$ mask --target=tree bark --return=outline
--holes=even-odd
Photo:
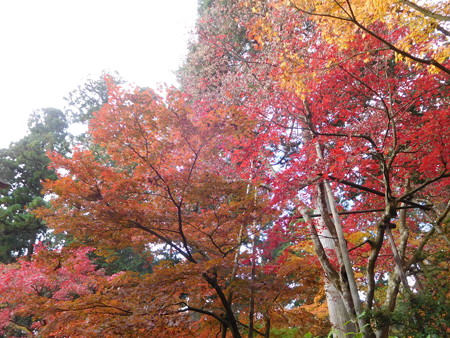
[[[206,271],[202,275],[203,277],[208,283],[216,292],[220,299],[225,309],[226,319],[228,324],[228,328],[229,328],[234,338],[242,338],[238,328],[238,324],[233,312],[231,305],[228,300],[222,289],[218,283],[216,276],[210,276]]]

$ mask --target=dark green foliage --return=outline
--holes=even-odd
[[[450,300],[448,296],[450,293],[450,287],[446,277],[450,261],[447,250],[438,250],[435,254],[424,257],[422,262],[418,265],[415,277],[417,283],[413,293],[409,294],[403,294],[401,299],[397,302],[397,307],[394,312],[388,315],[382,310],[372,313],[371,316],[376,322],[378,326],[392,325],[391,334],[400,337],[446,337],[450,326]]]
[[[107,73],[109,72],[103,72],[97,79],[87,79],[85,83],[72,91],[64,98],[67,104],[65,108],[65,113],[72,126],[77,126],[79,130],[75,132],[76,136],[72,135],[73,143],[82,144],[88,147],[91,147],[90,141],[86,133],[87,125],[90,120],[93,116],[104,104],[108,103],[108,94],[107,85],[105,79],[108,77],[112,79],[115,84],[123,84],[124,82],[117,72]]]
[[[69,148],[69,143],[67,138],[68,134],[67,130],[68,126],[68,122],[66,120],[66,115],[60,110],[53,108],[46,108],[34,112],[30,118],[28,124],[29,132],[28,139],[32,142],[34,147],[39,146],[41,150],[50,151],[56,151],[64,154],[68,152]]]
[[[198,3],[198,14],[201,16],[208,8],[212,6],[212,4],[216,1],[214,0],[199,0]]]
[[[288,338],[293,338],[300,337],[299,330],[299,328],[282,328],[280,329],[271,329],[270,333],[271,337]]]
[[[253,41],[248,39],[245,27],[239,24],[239,16],[247,17],[248,11],[235,0],[204,0],[199,2],[199,19],[197,22],[197,36],[191,43],[188,48],[188,53],[184,65],[178,70],[177,75],[182,89],[195,96],[206,91],[218,96],[217,91],[221,89],[222,79],[228,72],[231,76],[241,71],[240,67],[242,66],[239,61],[243,60],[245,55],[253,50]]]
[[[421,338],[432,337],[445,337],[450,323],[450,303],[445,294],[449,291],[444,289],[435,291],[428,290],[419,294],[412,295],[409,300],[400,301],[396,310],[392,313],[388,315],[382,311],[370,314],[372,318],[376,321],[379,328],[387,325],[392,326],[391,332],[394,336],[403,337],[417,337]]]
[[[29,134],[6,149],[0,149],[0,177],[10,183],[12,187],[0,190],[0,261],[6,263],[12,262],[18,257],[25,254],[31,255],[33,251],[33,246],[39,238],[45,234],[46,230],[45,224],[34,216],[31,211],[41,206],[45,203],[42,193],[41,181],[57,179],[55,173],[47,167],[50,162],[45,152],[56,150],[62,153],[67,153],[68,149],[67,132],[67,124],[64,114],[59,110],[52,108],[47,108],[34,112],[29,121]]]

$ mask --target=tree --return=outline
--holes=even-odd
[[[210,99],[218,93],[217,101],[222,104],[231,102],[239,106],[241,112],[257,123],[249,125],[250,132],[238,141],[240,151],[233,151],[234,161],[244,167],[259,161],[258,177],[266,177],[274,194],[273,203],[279,207],[296,212],[306,223],[314,240],[315,250],[331,289],[327,287],[331,320],[342,333],[363,329],[368,337],[376,329],[381,336],[387,336],[390,324],[383,326],[382,321],[370,321],[369,313],[380,311],[390,315],[395,309],[398,297],[412,298],[406,274],[415,271],[418,255],[431,257],[441,250],[443,241],[448,241],[443,226],[449,210],[448,201],[432,193],[437,190],[448,191],[448,153],[445,149],[449,135],[442,127],[447,124],[448,82],[445,73],[433,75],[395,56],[382,39],[376,39],[367,33],[345,30],[337,37],[330,36],[328,29],[335,26],[324,26],[306,13],[280,2],[234,1],[235,8],[242,7],[242,11],[230,15],[246,32],[248,40],[255,41],[256,48],[239,57],[233,50],[233,45],[215,43],[219,38],[226,41],[228,37],[216,36],[217,29],[204,32],[199,36],[199,51],[208,48],[209,64],[213,64],[222,55],[233,55],[230,61],[221,57],[223,73],[211,80],[198,71],[198,82],[189,77],[190,83],[200,83],[208,92],[195,94]],[[394,17],[390,22],[370,22],[367,27],[384,32],[394,44],[401,44],[410,31]],[[220,26],[220,21],[207,16],[210,27]],[[209,81],[220,84],[221,88],[208,87]],[[392,227],[397,216],[398,234]],[[360,292],[366,293],[365,302],[360,299]],[[356,323],[344,327],[349,318]],[[386,254],[393,258],[385,262]]]
[[[0,260],[5,263],[11,262],[25,253],[30,257],[33,252],[33,246],[39,237],[44,235],[47,229],[44,222],[33,215],[31,211],[45,204],[41,181],[56,179],[55,173],[47,168],[49,160],[44,151],[49,150],[58,151],[63,154],[67,152],[68,146],[65,116],[60,110],[50,108],[34,112],[29,121],[29,134],[19,141],[11,144],[9,148],[0,150],[0,175],[11,183],[12,189],[2,189],[0,201],[2,208],[0,212]]]
[[[207,1],[200,4],[200,16],[196,26],[197,34],[189,47],[189,52],[185,63],[178,72],[178,77],[183,91],[193,96],[211,102],[226,102],[236,105],[240,104],[234,95],[236,91],[230,91],[233,78],[232,74],[241,76],[247,74],[242,69],[242,62],[250,52],[255,51],[255,42],[246,33],[246,27],[240,23],[251,15],[250,9],[242,5],[240,1],[232,0],[224,1]],[[241,84],[238,80],[235,85]]]
[[[241,336],[244,331],[258,332],[290,326],[293,321],[310,323],[314,315],[306,310],[289,314],[290,322],[277,313],[297,298],[302,305],[314,303],[313,290],[318,291],[319,275],[310,271],[309,278],[298,283],[291,273],[294,263],[279,271],[272,269],[272,276],[267,279],[257,265],[256,240],[264,236],[264,229],[271,225],[274,215],[267,207],[267,191],[254,180],[243,179],[224,151],[228,134],[236,132],[235,126],[227,121],[230,110],[209,110],[201,103],[193,108],[188,104],[189,98],[172,89],[164,100],[151,90],[124,91],[110,81],[108,103],[102,107],[89,125],[94,149],[77,148],[69,158],[52,152],[52,167],[60,176],[59,180],[44,183],[51,198],[52,208],[42,208],[38,214],[57,232],[65,232],[97,249],[95,255],[108,257],[110,251],[131,248],[138,252],[151,252],[152,271],[122,271],[107,277],[88,268],[95,280],[88,279],[87,291],[62,299],[55,296],[63,286],[54,288],[54,292],[25,297],[19,314],[31,315],[39,320],[35,330],[46,335],[72,335],[82,329],[84,333],[131,336],[142,332],[156,334],[193,334],[198,330],[204,334],[211,332]],[[55,264],[49,259],[49,266],[36,272],[54,280],[53,274],[63,272],[65,259],[55,259]],[[21,268],[5,272],[9,279],[24,273]],[[49,255],[67,257],[63,251],[48,251]],[[41,259],[37,256],[30,261],[33,266]],[[28,305],[28,300],[46,307]],[[32,283],[33,290],[40,289]],[[102,323],[93,327],[92,322]],[[17,304],[7,299],[8,304]]]
[[[449,90],[446,60],[439,56],[442,39],[429,29],[420,35],[413,23],[382,6],[373,18],[351,8],[357,3],[367,10],[366,1],[317,2],[315,8],[303,8],[303,2],[225,0],[202,2],[199,36],[180,75],[185,92],[169,88],[165,98],[148,89],[125,90],[106,77],[107,97],[89,125],[89,141],[74,149],[70,157],[54,151],[49,155],[58,180],[44,182],[52,205],[36,211],[56,232],[69,234],[75,239],[70,247],[38,250],[34,255],[2,268],[0,323],[10,334],[33,332],[44,336],[111,335],[231,336],[236,337],[304,335],[310,330],[319,336],[327,333],[326,300],[334,337],[361,334],[367,337],[448,334],[448,286],[440,281],[448,279],[448,244],[450,161],[448,120]],[[331,17],[341,23],[339,37],[334,36],[336,29],[323,23]],[[409,7],[428,16],[437,14],[407,1]],[[403,42],[414,39],[417,56]],[[434,65],[442,72],[434,73],[422,65]],[[109,263],[113,256],[119,256],[116,267]],[[417,22],[428,27],[427,19]],[[437,20],[446,20],[442,12]],[[439,315],[435,320],[427,312]]]
[[[110,77],[117,85],[122,84],[125,82],[117,72],[109,72],[103,71],[101,75],[96,79],[88,78],[84,83],[73,90],[64,98],[67,103],[67,106],[65,110],[67,116],[72,123],[78,123],[87,124],[92,117],[94,113],[98,111],[104,104],[108,103],[108,95],[107,84],[104,77]]]
[[[88,247],[64,248],[58,251],[50,251],[41,244],[37,246],[31,260],[21,257],[15,264],[2,265],[0,269],[0,285],[1,295],[0,300],[2,304],[0,311],[0,333],[7,337],[16,336],[29,336],[47,325],[52,326],[54,330],[59,330],[58,315],[62,321],[68,318],[67,313],[55,311],[60,307],[64,307],[64,302],[76,302],[76,299],[84,295],[89,295],[93,293],[98,281],[104,279],[104,274],[102,270],[97,270],[94,264],[89,260],[88,255],[93,249]],[[66,326],[78,325],[77,321],[72,318],[72,322],[65,321]]]

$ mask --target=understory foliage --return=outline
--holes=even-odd
[[[0,324],[4,335],[78,336],[248,336],[283,337],[324,336],[331,330],[338,337],[359,333],[366,337],[411,336],[446,336],[449,332],[449,210],[450,154],[449,111],[448,6],[438,0],[427,8],[410,1],[278,1],[214,0],[200,3],[197,33],[179,75],[181,89],[167,89],[163,97],[148,88],[123,89],[113,78],[105,77],[98,111],[86,110],[90,126],[83,143],[73,148],[70,156],[58,150],[46,153],[59,179],[43,183],[50,203],[34,213],[58,235],[67,239],[61,245],[39,245],[35,253],[0,268]]]

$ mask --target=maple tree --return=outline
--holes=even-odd
[[[94,293],[98,278],[104,277],[103,272],[95,267],[87,256],[93,249],[88,247],[68,248],[58,251],[47,250],[44,246],[38,245],[32,260],[21,258],[16,263],[2,266],[0,276],[1,301],[2,305],[0,312],[0,326],[5,336],[19,336],[24,333],[30,335],[34,332],[46,327],[47,323],[54,328],[59,326],[59,331],[63,325],[70,327],[79,324],[73,317],[71,321],[67,321],[69,309],[64,306],[65,302],[74,301],[84,295]],[[61,316],[61,323],[56,319]],[[48,331],[42,330],[43,335]]]
[[[448,41],[450,34],[447,23],[450,19],[450,7],[446,1],[438,1],[422,4],[415,1],[404,0],[400,1],[381,1],[351,0],[337,1],[333,0],[327,1],[313,1],[291,0],[287,3],[297,10],[309,16],[320,25],[322,32],[326,33],[326,38],[334,44],[343,48],[350,47],[356,35],[355,28],[382,42],[385,47],[392,50],[400,57],[417,63],[434,66],[440,71],[450,74],[448,59],[449,52]],[[287,1],[278,2],[283,6]]]
[[[273,203],[280,208],[285,208],[305,220],[313,238],[315,250],[326,276],[330,319],[343,336],[346,332],[364,331],[365,335],[387,336],[393,322],[385,319],[395,312],[398,297],[411,300],[422,294],[405,275],[422,271],[434,269],[433,265],[423,265],[424,257],[432,257],[442,250],[448,253],[445,225],[448,214],[448,131],[448,77],[445,70],[440,74],[431,74],[424,68],[397,57],[383,41],[364,31],[353,31],[317,22],[309,14],[283,2],[228,1],[216,4],[200,21],[198,46],[194,48],[188,61],[194,68],[187,72],[185,90],[217,102],[238,105],[242,112],[258,123],[251,126],[253,133],[247,140],[240,139],[240,152],[234,151],[235,161],[244,166],[257,159],[261,163],[257,176],[266,178],[274,194]],[[394,44],[401,45],[408,34],[420,34],[390,15],[390,21],[374,20],[367,23],[368,27],[384,32]],[[233,35],[225,35],[218,28],[223,21],[233,21],[246,30],[247,39],[236,48]],[[222,73],[210,81],[207,71],[215,64],[221,65]],[[342,34],[332,35],[329,29],[342,29]],[[209,65],[204,73],[198,66],[202,63]],[[410,309],[414,316],[418,316],[418,309]],[[216,19],[218,12],[228,17]],[[424,280],[416,275],[414,281]],[[439,329],[445,333],[445,325]]]
[[[108,103],[103,106],[90,123],[89,136],[94,148],[78,147],[69,158],[55,152],[49,155],[59,180],[44,183],[53,206],[38,213],[56,233],[66,233],[78,240],[64,250],[41,250],[29,263],[21,260],[19,268],[6,267],[2,278],[15,283],[5,283],[5,290],[15,290],[4,300],[3,325],[18,328],[16,318],[30,318],[26,330],[46,335],[75,335],[80,332],[92,334],[134,336],[142,333],[160,335],[207,335],[213,332],[240,337],[243,333],[269,335],[270,331],[287,329],[295,323],[305,323],[304,333],[314,326],[317,333],[328,329],[320,306],[300,308],[314,302],[315,295],[320,291],[320,275],[314,265],[292,252],[263,256],[259,243],[263,241],[267,229],[273,226],[276,215],[268,206],[268,191],[254,180],[245,179],[230,160],[225,147],[240,131],[230,120],[233,110],[212,109],[201,101],[191,107],[186,96],[175,90],[169,90],[165,100],[150,90],[138,89],[126,91],[109,81]],[[151,271],[120,271],[110,276],[95,267],[83,247],[75,248],[78,242],[84,242],[107,261],[113,258],[110,253],[129,248],[148,256]],[[74,292],[66,288],[65,269],[73,269]],[[47,294],[41,293],[41,280],[56,283]],[[299,265],[303,266],[304,278],[298,278]],[[81,256],[81,266],[71,260]],[[265,251],[277,250],[277,246],[271,245]],[[40,255],[57,257],[53,259],[41,259]],[[287,264],[276,264],[276,257]]]

